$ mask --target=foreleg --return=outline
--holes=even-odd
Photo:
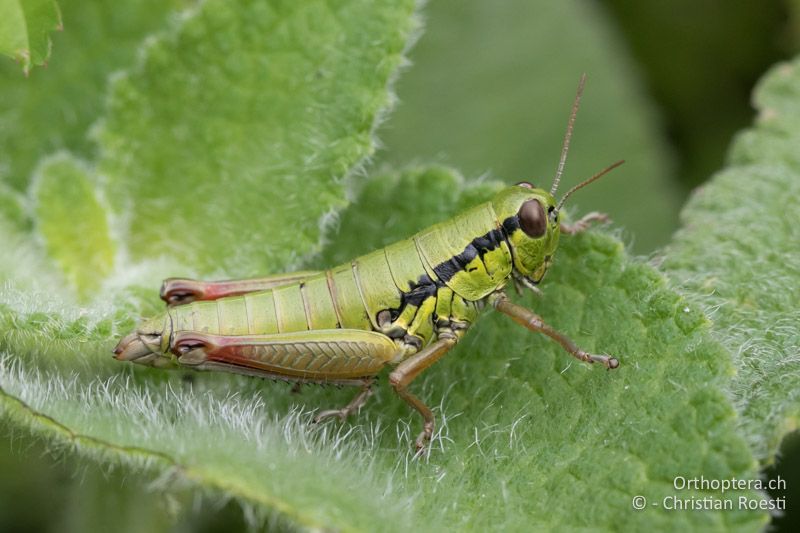
[[[572,224],[568,224],[562,223],[560,227],[560,232],[571,235],[587,230],[594,222],[604,223],[608,222],[609,218],[607,214],[598,212],[591,212]]]
[[[491,301],[497,310],[509,316],[516,322],[531,330],[545,334],[560,344],[565,350],[578,359],[590,363],[599,362],[609,369],[613,369],[619,367],[619,362],[616,358],[605,355],[593,355],[581,349],[570,339],[544,322],[541,317],[526,308],[510,302],[504,294],[499,293]]]

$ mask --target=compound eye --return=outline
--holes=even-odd
[[[516,186],[519,186],[531,189],[535,188],[534,185],[528,182],[523,181],[521,182],[516,183]]]
[[[522,204],[518,213],[519,222],[522,229],[529,237],[536,238],[542,237],[545,233],[547,228],[547,216],[541,203],[536,200],[529,200]]]

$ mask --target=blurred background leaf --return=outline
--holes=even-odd
[[[53,56],[46,69],[35,69],[27,79],[11,61],[0,61],[0,154],[0,180],[21,191],[28,186],[35,166],[40,158],[60,149],[66,149],[83,158],[92,157],[94,148],[87,135],[89,126],[97,119],[102,109],[109,74],[130,65],[138,48],[146,35],[165,25],[167,16],[176,8],[191,2],[178,0],[143,0],[135,2],[109,2],[97,0],[69,0],[61,3],[64,31],[53,35],[54,45]]]
[[[57,3],[53,0],[0,0],[0,53],[12,57],[22,65],[23,72],[27,75],[32,66],[40,66],[46,64],[51,52],[50,32],[61,29],[61,16]]]
[[[115,252],[108,225],[105,208],[97,197],[89,168],[66,153],[59,153],[42,161],[32,187],[37,232],[43,241],[48,254],[58,265],[71,289],[75,290],[81,299],[86,299],[101,286],[102,280],[112,272]]]
[[[749,103],[754,84],[777,59],[792,55],[800,43],[800,3],[796,0],[752,2],[748,0],[676,0],[668,2],[625,0],[601,0],[622,32],[637,63],[648,93],[660,109],[662,133],[674,148],[672,152],[678,165],[674,176],[684,193],[704,181],[721,166],[731,138],[736,131],[750,125],[753,113]]]
[[[427,31],[412,52],[413,68],[402,77],[397,88],[401,104],[380,133],[386,149],[380,159],[395,164],[433,160],[458,166],[469,179],[487,172],[508,183],[528,179],[536,183],[551,183],[579,73],[588,72],[589,80],[577,122],[564,185],[577,182],[616,159],[625,158],[627,163],[595,186],[589,196],[577,196],[574,203],[610,213],[614,220],[624,226],[635,252],[647,253],[664,244],[677,225],[677,210],[689,190],[721,166],[731,135],[751,122],[750,91],[767,66],[797,49],[797,2],[779,1],[758,2],[715,0],[700,3],[614,0],[558,2],[511,0],[494,2],[434,0],[426,8]]]
[[[401,102],[392,118],[379,133],[386,148],[381,159],[397,166],[414,161],[436,161],[454,165],[471,178],[487,173],[508,184],[526,180],[549,189],[560,155],[561,145],[579,77],[586,71],[588,80],[571,145],[561,192],[616,160],[625,159],[627,164],[573,199],[573,206],[606,212],[628,231],[637,252],[648,252],[666,242],[676,223],[681,194],[670,181],[674,169],[671,152],[661,131],[657,111],[645,93],[634,62],[606,13],[596,3],[574,0],[555,2],[544,0],[505,0],[498,2],[445,0],[431,2],[426,8],[427,31],[410,55],[414,65],[401,79],[396,88]]]

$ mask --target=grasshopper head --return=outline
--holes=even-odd
[[[529,183],[523,182],[499,192],[491,202],[507,236],[513,258],[513,265],[515,272],[533,283],[538,283],[544,276],[550,264],[558,243],[560,232],[559,215],[555,199],[550,193],[542,189],[538,189]]]
[[[558,175],[550,192],[536,188],[530,183],[522,182],[499,192],[492,201],[493,207],[502,225],[511,247],[514,271],[517,276],[522,276],[521,282],[539,283],[548,269],[557,246],[561,231],[560,218],[560,211],[565,202],[573,193],[598,179],[625,161],[618,161],[568,190],[557,203],[554,197],[558,184]]]
[[[549,192],[535,187],[528,182],[521,182],[500,192],[492,201],[493,206],[505,231],[512,250],[514,272],[520,281],[538,283],[546,273],[558,244],[561,228],[559,220],[559,212],[567,199],[575,192],[598,179],[624,162],[618,161],[567,191],[558,202],[554,199],[564,169],[575,120],[586,79],[585,73],[580,79],[562,147],[561,155],[554,180]]]
[[[148,320],[139,325],[135,331],[120,340],[113,352],[116,359],[122,361],[129,361],[153,367],[163,367],[172,365],[173,359],[166,350],[168,344],[171,327],[171,321],[168,314]]]

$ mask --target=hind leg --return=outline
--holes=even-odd
[[[248,293],[272,289],[285,285],[297,282],[317,274],[319,272],[307,271],[282,274],[259,278],[217,281],[206,282],[183,278],[169,278],[163,281],[159,296],[170,306],[184,305],[199,300],[213,300],[224,297],[240,295]]]

